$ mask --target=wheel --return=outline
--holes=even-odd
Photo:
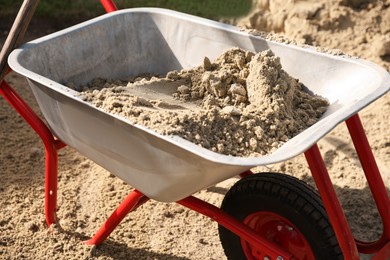
[[[221,209],[255,230],[258,234],[282,247],[299,259],[343,259],[342,253],[319,196],[312,188],[305,183],[293,177],[278,173],[262,173],[254,174],[239,181],[228,191],[221,205]],[[219,225],[219,234],[222,246],[228,259],[267,259],[264,255],[249,244],[227,229]]]

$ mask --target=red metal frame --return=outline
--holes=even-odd
[[[263,252],[264,256],[271,257],[268,259],[293,259],[293,256],[288,252],[281,248],[275,244],[258,235],[255,231],[247,226],[241,222],[232,217],[217,207],[211,204],[192,196],[176,202],[182,205],[206,216],[214,220],[219,224],[223,226],[251,244],[259,251]]]
[[[358,251],[364,253],[378,253],[372,258],[383,259],[390,257],[390,204],[386,189],[380,174],[359,118],[357,114],[346,120],[346,123],[360,160],[383,223],[384,232],[379,240],[372,242],[364,242],[354,239],[328,174],[324,161],[316,144],[309,148],[305,153],[307,161],[320,194],[339,243],[346,259],[359,259]],[[0,85],[0,93],[37,133],[42,140],[45,147],[46,155],[45,188],[45,210],[46,222],[48,226],[57,222],[56,210],[57,192],[58,158],[57,151],[67,145],[54,137],[50,130],[45,124],[10,86],[3,80]],[[177,202],[182,205],[207,216],[233,232],[273,259],[281,255],[285,259],[290,259],[291,255],[276,245],[258,236],[256,232],[227,214],[215,206],[191,196]],[[135,189],[125,199],[90,240],[84,243],[98,245],[106,239],[127,214],[149,200],[145,195]],[[118,9],[112,0],[100,0],[101,3],[107,12],[112,12]],[[253,173],[248,171],[239,175],[243,178]]]
[[[102,243],[112,232],[129,212],[133,211],[150,199],[137,190],[133,190],[123,201],[118,207],[105,222],[92,238],[84,242],[85,244],[90,245],[98,245]]]
[[[359,252],[370,254],[379,251],[384,245],[390,241],[390,201],[382,178],[365,133],[359,116],[357,114],[346,120],[346,123],[360,161],[367,180],[367,181],[375,202],[383,224],[383,234],[379,240],[372,242],[363,242],[355,239]]]
[[[359,259],[359,255],[355,244],[354,239],[334,189],[332,183],[317,145],[315,144],[305,152],[305,156],[311,170],[313,178],[315,182],[333,228],[344,255],[345,259]]]
[[[46,154],[45,166],[46,164],[45,179],[45,210],[46,222],[48,226],[57,222],[56,210],[57,192],[57,183],[58,161],[58,155],[57,150],[67,146],[59,140],[55,139],[48,127],[45,124],[23,100],[11,87],[5,80],[2,80],[0,88],[0,93],[11,105],[25,120],[35,131],[39,135],[43,142]]]
[[[330,179],[324,162],[317,146],[313,146],[305,152],[305,155],[317,187],[340,245],[346,259],[359,259],[358,252],[366,254],[373,254],[378,252],[390,257],[389,247],[390,235],[390,203],[387,191],[377,165],[368,141],[362,124],[357,113],[345,121],[357,153],[367,180],[371,192],[375,202],[383,224],[383,232],[381,237],[376,241],[364,242],[354,238],[348,224]]]

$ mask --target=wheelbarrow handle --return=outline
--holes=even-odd
[[[15,19],[10,31],[2,48],[0,54],[0,83],[8,70],[7,58],[12,51],[14,49],[20,45],[23,39],[24,35],[33,15],[38,4],[40,0],[24,0],[24,1]]]

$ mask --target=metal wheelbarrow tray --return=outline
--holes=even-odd
[[[372,63],[354,58],[321,53],[312,48],[305,48],[272,41],[243,32],[232,26],[168,10],[152,8],[138,8],[113,12],[28,43],[13,51],[9,58],[9,65],[15,71],[26,76],[46,120],[53,133],[62,141],[85,155],[152,199],[166,202],[177,201],[207,187],[257,166],[281,162],[304,152],[336,126],[387,92],[390,85],[390,76],[385,70]],[[222,155],[200,147],[177,136],[164,136],[138,125],[133,125],[123,118],[105,112],[82,100],[74,90],[66,87],[66,83],[84,84],[97,77],[117,79],[144,73],[160,73],[194,67],[201,64],[205,56],[213,59],[219,56],[224,50],[234,46],[257,52],[270,48],[281,60],[282,66],[289,74],[298,79],[311,91],[328,99],[330,103],[328,110],[317,123],[290,140],[276,151],[266,156],[254,158],[245,158]]]

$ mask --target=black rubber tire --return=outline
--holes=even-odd
[[[320,198],[316,191],[311,187],[302,181],[294,177],[279,173],[261,173],[254,174],[239,181],[228,191],[221,205],[221,209],[242,222],[246,217],[254,212],[268,211],[278,215],[290,221],[302,234],[308,242],[316,259],[343,259],[343,255]],[[241,245],[240,238],[236,235],[219,224],[219,236],[226,255],[231,260],[246,259]]]

